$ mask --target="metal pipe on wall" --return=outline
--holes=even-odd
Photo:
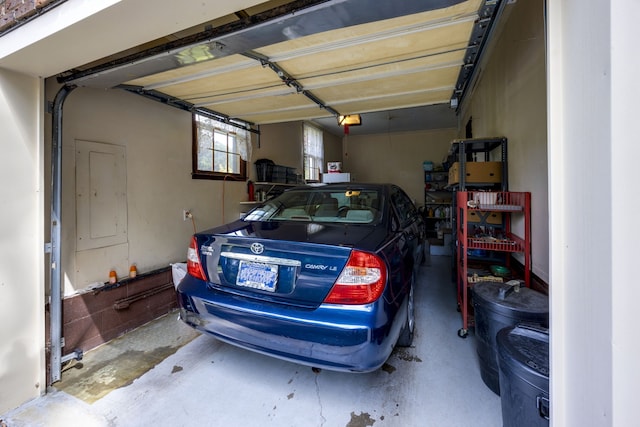
[[[50,383],[54,383],[60,380],[63,359],[61,355],[63,346],[62,339],[62,284],[61,255],[61,224],[60,220],[61,200],[62,130],[62,117],[64,100],[76,86],[72,85],[65,85],[58,92],[54,100],[52,111],[53,120],[52,143],[52,180],[51,203],[51,239],[49,244],[50,256],[49,272],[51,289],[50,298],[50,338],[51,342],[50,357]]]

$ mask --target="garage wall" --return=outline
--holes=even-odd
[[[42,82],[38,79],[0,69],[0,137],[2,153],[0,157],[0,265],[0,387],[0,414],[38,396],[45,391],[44,320],[44,287],[43,270],[39,267],[44,263],[42,154],[43,91]]]
[[[441,163],[446,156],[452,139],[456,137],[457,129],[444,129],[442,130],[405,132],[371,135],[348,135],[343,138],[343,171],[352,173],[352,179],[362,182],[390,182],[398,185],[406,191],[411,198],[415,200],[418,206],[424,205],[424,184],[423,161],[430,160],[436,163]]]
[[[80,88],[70,93],[63,107],[63,141],[62,260],[64,271],[64,294],[69,295],[81,291],[98,282],[106,282],[110,269],[116,269],[119,277],[127,276],[130,264],[136,264],[140,274],[186,259],[186,251],[193,228],[192,221],[183,221],[182,212],[186,208],[192,212],[197,230],[205,229],[237,217],[239,211],[238,202],[246,199],[246,183],[191,179],[191,114],[119,90],[105,91]],[[125,158],[127,240],[123,242],[79,251],[76,232],[77,217],[76,154],[87,141],[122,148]],[[47,93],[47,99],[52,100],[58,87],[52,84]]]
[[[331,133],[325,131],[323,134],[323,138],[325,153],[325,162],[324,169],[326,173],[327,162],[343,161],[343,157],[342,136],[337,136]]]
[[[473,137],[504,136],[508,137],[509,187],[510,191],[530,191],[532,195],[532,268],[534,273],[549,284],[549,227],[547,141],[545,48],[543,11],[543,1],[520,1],[507,6],[508,19],[505,26],[501,28],[486,64],[482,67],[480,78],[464,111],[459,137],[464,137],[464,124],[472,117]]]
[[[260,126],[260,146],[254,143],[252,154],[253,161],[264,158],[272,160],[279,165],[296,168],[298,173],[302,173],[302,147],[303,129],[302,122],[292,122],[288,123],[269,124]],[[255,167],[252,163],[250,166],[250,177],[255,180]]]
[[[277,164],[296,168],[299,174],[303,174],[303,150],[302,146],[303,136],[303,122],[291,122],[287,123],[269,124],[259,126],[261,133],[259,146],[254,141],[252,157],[253,161],[264,158],[271,159]],[[327,161],[342,161],[342,147],[341,138],[323,130],[323,142],[325,150],[325,170]],[[255,180],[255,167],[252,163],[250,167],[250,175],[251,179]]]

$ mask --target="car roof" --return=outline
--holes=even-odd
[[[379,189],[388,188],[395,185],[387,183],[368,183],[348,182],[346,183],[311,183],[291,188],[294,189],[302,188],[307,189],[312,188],[325,189],[348,189],[352,188],[369,189]]]

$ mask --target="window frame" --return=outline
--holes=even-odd
[[[400,188],[392,185],[391,194],[391,199],[395,208],[396,216],[402,228],[404,228],[411,224],[418,215],[417,209],[415,205],[408,195]]]
[[[302,143],[303,159],[303,171],[305,182],[320,182],[324,164],[324,148],[323,131],[317,127],[305,122],[303,125],[303,139]],[[320,146],[321,156],[312,155],[307,153],[307,129],[311,129],[314,131],[319,133],[320,141]],[[317,178],[310,178],[311,174],[308,174],[308,166],[313,168],[312,164],[308,165],[308,157],[314,160],[318,163],[317,168]]]
[[[193,179],[225,180],[230,181],[246,181],[248,177],[247,174],[247,161],[242,159],[239,153],[231,153],[239,156],[239,173],[235,173],[198,170],[199,148],[197,115],[207,118],[207,116],[194,112],[192,115],[192,171],[191,175]],[[214,127],[214,131],[225,133],[227,136],[234,133],[226,130]],[[250,138],[249,134],[246,138]],[[228,156],[229,151],[226,151]]]

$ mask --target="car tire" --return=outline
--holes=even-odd
[[[415,325],[414,298],[414,290],[413,279],[412,281],[408,297],[407,310],[407,316],[405,320],[405,324],[401,332],[397,342],[397,345],[401,347],[408,347],[412,345],[414,333]]]

